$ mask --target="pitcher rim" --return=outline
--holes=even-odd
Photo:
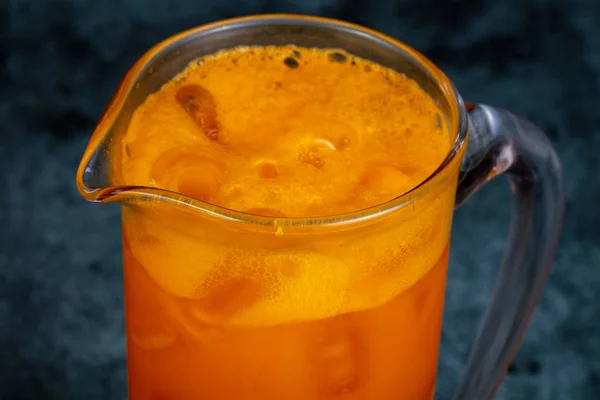
[[[185,30],[164,39],[150,48],[130,67],[112,96],[89,141],[77,171],[76,185],[81,196],[88,201],[97,202],[115,202],[132,203],[142,201],[153,201],[168,202],[192,209],[202,214],[229,221],[279,227],[339,225],[367,220],[395,212],[425,195],[436,180],[452,163],[461,152],[467,141],[467,121],[465,105],[460,95],[448,77],[430,60],[414,48],[388,35],[357,24],[331,18],[294,14],[260,14],[221,20]],[[390,200],[359,210],[344,213],[310,217],[272,217],[247,213],[230,209],[167,190],[154,187],[125,185],[91,189],[86,186],[83,180],[84,173],[91,159],[98,147],[109,133],[125,102],[141,74],[165,49],[195,34],[212,30],[229,29],[258,23],[267,25],[277,23],[324,25],[338,29],[347,29],[359,32],[383,41],[406,52],[431,74],[444,93],[454,117],[449,131],[454,133],[454,142],[447,155],[437,168],[426,178],[408,191]]]

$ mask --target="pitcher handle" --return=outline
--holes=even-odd
[[[513,195],[512,208],[508,241],[491,302],[487,309],[453,399],[458,400],[485,400],[493,397],[506,372],[508,365],[516,353],[533,311],[540,297],[547,278],[559,237],[564,210],[564,181],[558,157],[548,138],[541,130],[527,121],[507,111],[484,105],[467,105],[469,124],[469,141],[459,179],[456,202],[458,207],[487,181],[503,173],[507,174]]]

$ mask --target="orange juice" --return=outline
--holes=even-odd
[[[407,210],[356,229],[293,235],[279,229],[276,234],[229,227],[195,217],[168,205],[126,206],[123,211],[124,256],[130,399],[429,399],[433,397],[456,176]],[[122,162],[115,170],[127,184],[158,187],[228,209],[279,219],[323,216],[354,212],[382,204],[407,192],[428,178],[451,150],[451,137],[439,107],[417,83],[401,74],[337,49],[313,49],[286,47],[238,47],[198,59],[151,96],[136,110],[120,148]]]

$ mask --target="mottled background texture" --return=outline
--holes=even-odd
[[[547,288],[515,360],[496,397],[503,400],[600,399],[600,229],[598,163],[599,144],[600,2],[596,0],[435,0],[227,0],[152,1],[147,0],[0,0],[0,267],[0,399],[126,399],[125,351],[119,217],[118,206],[88,204],[79,197],[74,186],[75,169],[88,139],[111,94],[129,66],[151,45],[181,30],[227,17],[268,12],[294,12],[324,15],[357,22],[385,32],[419,49],[445,70],[467,100],[507,107],[527,117],[549,132],[562,158],[567,178],[567,213],[564,232]],[[453,388],[487,301],[506,238],[509,195],[504,178],[487,186],[456,213],[438,377],[437,398],[446,399]]]

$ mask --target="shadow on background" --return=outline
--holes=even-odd
[[[600,192],[596,152],[600,147],[598,102],[600,65],[600,2],[579,0],[522,1],[518,0],[420,1],[312,0],[201,1],[91,0],[4,0],[0,6],[0,187],[0,322],[0,399],[125,399],[126,393],[119,207],[89,204],[80,199],[74,187],[75,171],[86,143],[113,90],[132,63],[153,44],[181,30],[228,17],[260,13],[291,12],[329,16],[363,24],[393,36],[413,46],[437,63],[453,80],[465,99],[509,108],[529,118],[548,132],[562,157],[567,178],[568,197],[565,230],[550,281],[523,344],[496,398],[501,399],[589,399],[600,393],[600,302],[596,293],[600,287],[600,214],[597,209]],[[438,378],[438,398],[446,398],[454,385],[490,293],[507,230],[508,192],[503,181],[490,184],[456,214]]]

